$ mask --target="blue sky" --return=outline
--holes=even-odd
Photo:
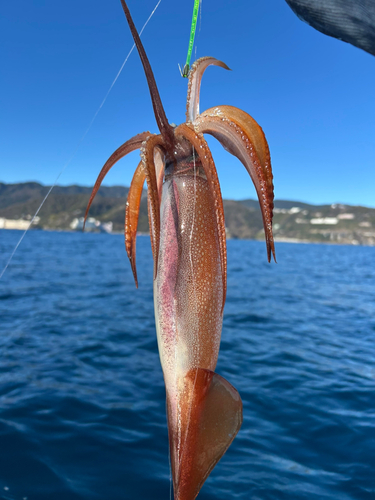
[[[263,128],[269,141],[273,166],[276,197],[316,203],[345,203],[375,206],[375,58],[361,50],[323,35],[299,20],[283,0],[203,0],[201,26],[197,28],[196,57],[210,55],[225,61],[232,70],[228,72],[216,67],[209,68],[202,79],[201,110],[220,104],[234,105],[251,114]],[[66,0],[62,2],[20,0],[3,4],[0,23],[1,63],[0,145],[0,181],[11,183],[34,180],[50,185],[71,156],[99,106],[131,46],[132,41],[119,0]],[[134,51],[89,132],[59,180],[59,184],[92,185],[103,163],[116,148],[130,137],[145,130],[157,132],[146,82],[138,54]],[[180,77],[177,65],[185,62],[194,0],[163,0],[142,36],[155,75],[168,119],[178,124],[184,121],[187,80]],[[243,166],[213,139],[208,137],[220,177],[223,197],[238,199],[255,197],[255,192]],[[128,185],[139,157],[134,153],[113,168],[106,180],[105,185]],[[128,0],[136,26],[140,29],[158,0]]]

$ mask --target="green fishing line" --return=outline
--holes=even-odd
[[[193,13],[192,20],[190,36],[187,56],[185,65],[182,74],[183,77],[188,77],[188,75],[190,67],[190,63],[194,41],[197,21],[199,8],[199,0],[195,0],[194,3]]]

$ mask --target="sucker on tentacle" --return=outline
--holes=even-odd
[[[151,67],[125,1],[120,0],[142,62],[148,83],[156,121],[161,134],[142,133],[125,142],[107,161],[99,174],[89,201],[85,217],[106,174],[118,160],[136,149],[140,149],[141,160],[136,169],[129,190],[125,213],[125,244],[137,288],[138,284],[136,265],[136,235],[143,187],[146,180],[151,244],[154,263],[154,294],[155,316],[159,353],[165,381],[171,461],[175,500],[194,500],[208,475],[232,442],[242,423],[242,401],[236,389],[214,372],[218,357],[227,284],[227,262],[225,225],[222,195],[214,161],[203,134],[211,134],[232,154],[242,162],[254,183],[261,208],[266,239],[268,260],[275,256],[272,228],[273,204],[273,181],[268,144],[261,128],[250,115],[233,106],[219,106],[199,113],[199,98],[202,75],[210,64],[229,69],[225,63],[211,57],[202,58],[194,63],[189,75],[187,102],[187,122],[173,128],[167,120]]]

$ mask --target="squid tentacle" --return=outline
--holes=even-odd
[[[216,215],[220,250],[221,263],[223,286],[223,300],[222,311],[225,303],[227,284],[227,264],[226,241],[224,214],[223,204],[220,186],[215,165],[208,145],[201,133],[197,133],[193,128],[191,124],[180,124],[175,131],[175,135],[183,137],[189,141],[198,153],[210,187],[210,191],[213,201]]]
[[[134,150],[139,149],[144,141],[149,137],[153,135],[148,132],[144,132],[137,135],[127,141],[116,150],[110,157],[106,162],[103,167],[98,176],[93,189],[87,206],[84,218],[84,224],[85,224],[91,205],[100,187],[103,180],[109,171],[114,165],[118,161]]]
[[[154,135],[145,140],[142,144],[141,151],[141,155],[142,161],[145,171],[148,190],[149,221],[150,225],[150,233],[154,262],[154,279],[156,278],[160,238],[160,204],[156,174],[156,170],[154,158],[155,148],[158,146],[164,149],[165,147],[165,143],[161,135]]]
[[[194,122],[194,129],[198,132],[213,135],[223,146],[227,150],[241,161],[250,175],[256,189],[261,209],[266,240],[268,262],[271,258],[271,251],[276,262],[273,234],[272,232],[273,202],[274,196],[268,146],[261,129],[251,117],[239,109],[228,106],[221,106],[204,111]]]
[[[203,74],[207,67],[211,65],[215,65],[221,67],[225,69],[230,70],[230,68],[223,62],[215,58],[211,57],[203,57],[194,62],[189,73],[188,89],[187,98],[187,105],[186,114],[187,122],[193,122],[199,114],[199,102],[201,81]]]
[[[138,283],[136,267],[136,236],[139,216],[139,212],[143,189],[144,182],[146,177],[145,169],[142,160],[138,165],[138,166],[135,172],[129,189],[126,206],[125,215],[125,244],[126,250],[132,269],[136,287],[138,289]]]

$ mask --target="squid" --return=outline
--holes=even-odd
[[[138,284],[136,268],[136,235],[141,198],[145,181],[147,189],[150,235],[154,265],[153,273],[154,304],[158,346],[166,390],[168,428],[174,496],[175,500],[194,500],[207,477],[233,441],[242,424],[242,403],[239,393],[229,382],[215,372],[218,357],[227,285],[226,237],[223,204],[216,168],[204,134],[212,135],[245,166],[255,186],[263,218],[268,260],[275,256],[272,228],[273,204],[273,179],[268,145],[261,127],[246,112],[231,106],[218,106],[199,113],[200,86],[203,73],[211,64],[229,70],[224,63],[212,57],[203,57],[194,63],[189,72],[186,122],[178,126],[172,125],[168,122],[150,64],[125,1],[120,0],[145,71],[159,134],[143,132],[128,140],[111,155],[100,172],[93,189],[86,212],[86,217],[93,200],[105,176],[116,162],[132,151],[139,149],[141,157],[130,186],[125,213],[125,245],[137,288]]]

